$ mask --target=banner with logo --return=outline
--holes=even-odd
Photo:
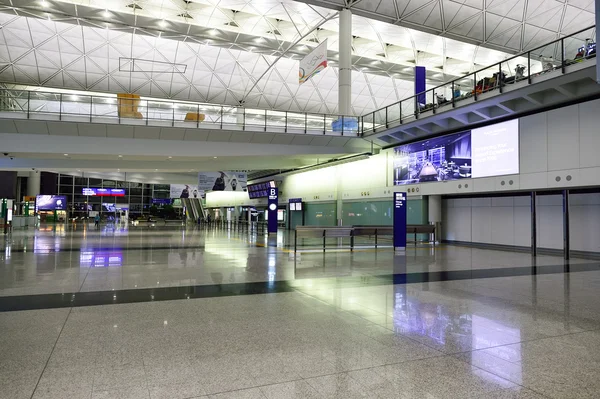
[[[204,192],[198,188],[198,186],[182,184],[170,184],[170,198],[201,198]]]
[[[301,84],[305,83],[309,79],[323,70],[327,67],[327,38],[324,41],[305,57],[300,61],[299,66],[299,83]]]
[[[203,191],[247,191],[247,174],[244,172],[220,171],[216,172],[201,172],[198,176],[198,188]]]

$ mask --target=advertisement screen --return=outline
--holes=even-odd
[[[204,191],[200,190],[198,186],[182,184],[170,184],[170,198],[202,198]]]
[[[481,128],[471,130],[471,141],[473,155],[472,162],[473,170],[472,177],[476,178],[520,173],[519,172],[519,121],[517,119]]]
[[[471,132],[463,132],[405,145],[395,148],[394,153],[394,184],[398,185],[437,181],[457,180],[471,177]]]
[[[519,173],[519,120],[510,121],[462,132],[400,146],[394,149],[394,185],[412,184],[428,182],[458,180],[466,178],[472,178],[506,175]]]
[[[44,211],[63,210],[67,210],[67,201],[66,196],[43,195],[39,195],[36,199],[36,211]]]
[[[202,172],[198,174],[198,188],[203,191],[247,191],[247,174],[244,172],[219,171],[217,172]]]

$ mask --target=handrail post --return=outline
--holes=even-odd
[[[531,53],[529,50],[527,53],[528,71],[528,84],[531,84]]]
[[[565,72],[565,65],[566,67],[565,57],[564,38],[561,38],[560,42],[561,50],[561,71],[563,75]],[[586,50],[587,52],[587,47]]]
[[[150,124],[149,123],[149,102],[150,101],[146,100],[146,125]],[[120,122],[120,119],[119,120]]]
[[[326,116],[327,115],[323,114],[323,135],[327,134],[326,133]]]
[[[197,123],[197,128],[199,128],[200,119],[199,114],[200,116],[200,106],[201,105],[197,104],[197,115],[196,119]]]
[[[242,108],[242,130],[246,131],[246,119],[245,108]]]
[[[93,96],[90,96],[90,123],[92,123],[93,106]]]
[[[452,107],[455,108],[455,94],[454,96],[455,90],[455,84],[454,79],[451,83],[451,97]]]
[[[307,134],[308,126],[308,122],[307,118],[308,119],[307,115],[309,114],[305,113],[305,120],[304,133]]]
[[[174,103],[172,103],[172,127],[174,127],[175,117],[175,110],[176,104]]]
[[[285,111],[285,125],[284,132],[288,133],[288,111]]]
[[[344,136],[344,117],[342,114],[341,118],[341,122],[342,126],[341,135]]]
[[[436,114],[436,103],[435,88],[433,88],[432,91],[432,108],[433,114]],[[438,105],[439,107],[439,104]]]
[[[474,100],[477,101],[477,83],[476,72],[474,72]]]
[[[223,106],[221,106],[220,119],[220,128],[223,129],[223,123],[224,111]]]
[[[323,233],[323,253],[325,253],[326,239],[326,231],[324,228]]]
[[[385,125],[387,129],[389,127],[388,114],[388,108],[386,105],[385,110]]]
[[[402,101],[399,101],[399,124],[402,124]]]
[[[31,92],[32,91],[28,91],[27,100],[27,119],[31,118],[30,117],[31,99],[30,100]]]
[[[265,109],[264,125],[264,131],[267,132],[267,110]]]
[[[418,119],[419,117],[419,110],[418,95],[414,96],[414,98],[415,114],[415,118]]]
[[[502,69],[502,63],[500,61],[499,65],[499,68],[497,80],[499,91],[501,93],[503,92],[502,87],[503,89]]]
[[[63,95],[61,92],[59,95],[59,121],[62,120],[62,109]]]
[[[374,134],[375,130],[375,112],[373,112],[372,115],[372,131]]]

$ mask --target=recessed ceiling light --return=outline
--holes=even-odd
[[[47,1],[43,0],[39,3],[44,7],[47,7],[49,5]]]
[[[163,28],[167,26],[167,22],[163,19],[164,20],[159,21],[159,23],[158,23],[160,27],[164,27]]]
[[[107,10],[105,10],[102,15],[106,18],[112,17],[111,16],[111,15],[109,11]]]
[[[64,156],[68,156],[70,154],[65,153]]]
[[[119,158],[122,158],[124,156],[122,155],[118,155]]]
[[[155,172],[159,170],[157,169],[155,169]]]
[[[213,36],[217,35],[218,31],[214,29],[211,29],[208,33],[212,36]]]
[[[215,159],[217,159],[216,155],[214,158]]]
[[[169,155],[168,159],[172,159],[174,157],[170,156]]]

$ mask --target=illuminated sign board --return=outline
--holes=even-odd
[[[125,196],[125,189],[105,188],[82,188],[82,194],[86,196],[110,196],[121,197]]]

